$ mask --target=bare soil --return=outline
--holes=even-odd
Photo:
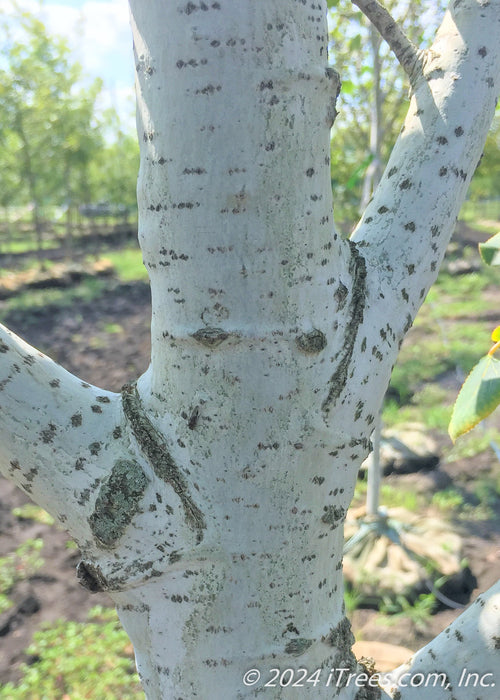
[[[75,304],[70,309],[46,308],[36,315],[12,314],[7,323],[11,329],[86,381],[110,390],[119,391],[123,384],[141,374],[148,367],[150,350],[149,337],[150,311],[149,287],[144,283],[120,284],[115,282],[100,298],[91,302]],[[97,604],[112,604],[104,594],[91,595],[78,584],[75,573],[79,553],[67,548],[67,536],[56,528],[17,518],[12,513],[12,508],[28,502],[27,497],[4,479],[0,479],[0,557],[13,551],[28,538],[43,537],[45,565],[34,576],[16,586],[11,595],[16,605],[0,617],[0,683],[20,678],[20,663],[31,661],[24,652],[34,632],[43,623],[62,618],[83,621],[89,608]],[[464,538],[465,553],[477,584],[471,595],[470,601],[500,578],[500,502],[498,498],[493,507],[493,517],[487,521],[472,519],[458,523]],[[386,641],[417,649],[447,626],[461,610],[442,609],[433,616],[423,630],[406,616],[381,624],[379,615],[374,610],[357,610],[353,617],[353,629],[362,639]],[[471,497],[473,477],[498,473],[498,460],[491,450],[475,457],[448,464],[441,464],[439,468],[445,481],[449,479]],[[432,480],[425,474],[386,477],[412,483],[414,488],[436,490],[439,479]],[[500,292],[496,297],[496,309],[500,307]],[[475,234],[465,231],[467,235],[475,241]]]
[[[118,392],[125,382],[140,375],[148,367],[150,351],[149,333],[150,317],[150,297],[148,284],[137,283],[124,285],[115,283],[102,297],[89,303],[75,304],[69,309],[46,308],[36,315],[14,314],[6,320],[9,328],[87,382]],[[79,559],[78,551],[67,547],[68,535],[55,527],[17,518],[12,513],[12,509],[29,502],[27,496],[5,479],[0,476],[0,557],[12,552],[29,538],[43,538],[44,546],[41,554],[45,562],[43,567],[32,577],[17,584],[10,595],[16,605],[0,616],[0,684],[20,679],[20,663],[31,661],[24,651],[30,644],[33,632],[43,623],[60,619],[84,621],[90,608],[97,604],[112,605],[111,600],[104,594],[91,594],[79,585],[75,572]],[[113,324],[113,333],[107,332],[108,324]]]

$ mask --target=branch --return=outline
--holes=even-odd
[[[351,0],[365,15],[375,27],[388,44],[396,56],[399,62],[409,77],[410,83],[413,87],[417,78],[421,75],[423,68],[423,53],[419,51],[418,47],[407,37],[400,26],[393,18],[386,8],[376,0]]]
[[[141,406],[139,394],[124,390],[123,395],[102,390],[79,379],[0,325],[0,471],[59,521],[79,545],[83,558],[77,571],[83,585],[92,591],[103,590],[115,591],[157,574],[152,564],[169,556],[175,561],[177,550],[188,551],[203,537],[204,519],[191,496],[191,486],[177,468],[163,443],[158,445],[157,432]],[[131,536],[123,536],[131,525]]]
[[[74,535],[80,535],[80,539],[90,534],[86,518],[99,482],[110,471],[111,463],[103,453],[111,452],[106,445],[120,443],[112,437],[113,431],[120,423],[122,413],[120,395],[98,389],[74,376],[5,328],[0,325],[0,471],[43,507],[50,511]],[[115,458],[127,456],[126,449],[112,446]]]
[[[369,333],[371,327],[380,324],[380,313],[390,323],[394,336],[390,343],[397,345],[409,327],[429,288],[435,280],[476,165],[480,158],[495,108],[500,70],[500,1],[464,0],[451,5],[429,51],[422,78],[416,84],[406,119],[381,181],[352,238],[360,248],[367,264],[368,284],[374,294],[371,312],[366,309],[363,330]]]
[[[457,700],[468,700],[479,697],[483,700],[496,700],[498,696],[498,651],[500,644],[500,582],[498,582],[482,595],[458,618],[438,636],[415,654],[409,662],[389,674],[396,686],[391,689],[394,694],[397,686],[397,697],[401,700],[412,700],[418,698],[447,698],[452,697]]]

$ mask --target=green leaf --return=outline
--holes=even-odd
[[[356,35],[350,39],[349,44],[349,48],[351,51],[355,51],[360,49],[362,44],[362,38],[360,34]]]
[[[484,356],[472,370],[463,385],[456,400],[448,430],[450,436],[453,441],[458,437],[468,432],[482,420],[492,413],[500,403],[500,361],[495,359],[491,356]]]
[[[342,80],[342,83],[341,88],[343,93],[349,95],[353,93],[355,89],[355,86],[353,82],[349,80]]]
[[[484,243],[479,244],[479,248],[480,254],[484,262],[489,265],[500,265],[500,233],[498,233]]]

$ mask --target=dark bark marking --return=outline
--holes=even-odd
[[[72,427],[78,427],[82,425],[82,416],[80,413],[76,413],[72,415],[70,420],[71,420]]]
[[[308,354],[314,354],[320,352],[326,347],[327,343],[326,336],[320,331],[316,329],[308,333],[304,333],[296,338],[296,344],[301,351]]]
[[[94,442],[89,445],[89,449],[92,455],[96,456],[98,455],[102,445],[101,444],[100,442]]]
[[[339,353],[340,357],[335,371],[329,381],[329,389],[328,394],[322,404],[322,410],[328,413],[342,392],[347,382],[349,368],[353,353],[359,327],[362,322],[366,300],[366,264],[365,260],[358,250],[354,242],[348,241],[351,251],[351,258],[349,266],[349,272],[352,278],[352,291],[349,306],[349,320],[344,334],[345,342],[343,350]]]
[[[54,379],[50,381],[49,384],[52,388],[58,388],[60,385],[60,380],[58,379]]]
[[[145,413],[135,384],[126,384],[122,390],[122,402],[125,415],[128,420],[141,451],[145,454],[156,476],[166,483],[170,484],[179,498],[184,508],[186,522],[196,532],[198,544],[203,538],[203,531],[206,527],[204,516],[191,497],[187,482],[172,458],[161,435],[153,425]]]
[[[43,442],[47,444],[53,442],[57,428],[53,423],[50,423],[47,428],[39,432]]]
[[[92,593],[94,593],[108,590],[108,586],[105,578],[99,566],[82,560],[79,563],[76,570],[78,579],[80,584],[81,585]]]
[[[337,302],[338,306],[336,311],[341,311],[344,307],[347,301],[348,294],[348,290],[346,286],[341,282],[337,288],[334,293],[334,298]]]
[[[2,341],[0,341],[0,353],[4,353],[8,352],[9,348],[9,346]]]
[[[194,430],[198,422],[199,414],[200,414],[199,407],[200,406],[196,406],[193,411],[188,421],[188,427],[190,430]]]
[[[298,638],[290,640],[286,645],[284,652],[293,656],[299,656],[302,654],[313,644],[314,640],[303,638]]]
[[[210,327],[200,329],[191,335],[193,338],[201,344],[208,347],[216,347],[229,337],[229,333],[220,328]]]

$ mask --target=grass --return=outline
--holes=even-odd
[[[4,322],[13,313],[22,313],[26,316],[36,317],[38,310],[49,307],[62,308],[67,308],[78,302],[88,302],[99,298],[109,286],[109,280],[96,277],[88,277],[71,287],[62,288],[52,287],[41,289],[27,289],[4,301],[0,307],[0,322]],[[106,252],[104,257],[112,263],[116,277],[122,282],[147,281],[148,277],[146,269],[143,264],[141,251],[134,245],[119,250]],[[28,269],[39,266],[39,262],[35,258],[24,262],[23,268]],[[121,333],[121,327],[110,322],[108,333]],[[47,261],[46,267],[50,267],[51,262]],[[9,274],[5,270],[2,274]],[[91,260],[90,256],[87,260]]]
[[[457,440],[444,455],[447,462],[453,462],[458,460],[471,458],[489,449],[492,441],[500,445],[500,431],[494,428],[489,428],[486,430],[476,429]]]
[[[5,301],[0,310],[0,321],[4,321],[10,314],[23,312],[27,317],[36,317],[38,310],[50,307],[67,308],[79,301],[91,301],[101,296],[109,283],[102,279],[89,277],[73,287],[64,289],[53,288],[43,289],[26,290]]]
[[[27,503],[27,504],[12,509],[12,514],[17,518],[24,520],[31,520],[42,524],[53,525],[55,522],[54,518],[42,508],[34,503]]]
[[[414,602],[410,601],[405,597],[400,595],[393,599],[387,599],[382,602],[379,609],[386,617],[380,619],[380,621],[387,625],[394,624],[403,616],[411,621],[416,629],[422,632],[425,631],[429,623],[430,618],[436,607],[436,597],[431,593],[427,594],[421,594]]]
[[[381,485],[380,498],[380,504],[388,508],[402,507],[411,512],[418,512],[424,504],[424,498],[412,489],[404,489],[399,486],[395,487],[390,484],[384,483]],[[353,501],[355,503],[363,503],[366,499],[367,487],[366,474],[364,478],[357,479]]]
[[[143,263],[142,254],[140,250],[137,246],[133,246],[106,253],[104,257],[112,263],[117,275],[121,281],[125,282],[136,281],[148,281],[148,276],[147,271]]]
[[[0,254],[19,253],[24,253],[36,250],[37,244],[35,240],[27,238],[25,239],[17,239],[0,243]],[[52,240],[42,240],[41,245],[41,250],[46,250],[57,249],[59,246],[59,242]]]
[[[462,494],[451,486],[450,488],[444,489],[433,494],[431,501],[432,504],[444,513],[448,513],[456,510],[464,506],[464,498]]]
[[[43,564],[43,560],[40,554],[43,547],[43,540],[39,538],[35,539],[28,539],[23,543],[13,552],[5,556],[0,558],[0,613],[4,612],[9,609],[12,605],[9,595],[17,582],[27,579],[35,573]]]
[[[59,699],[84,700],[91,698],[102,698],[108,700],[144,700],[144,694],[140,686],[133,658],[133,649],[128,637],[122,628],[114,610],[97,607],[91,610],[86,623],[60,621],[35,633],[27,652],[35,662],[23,666],[23,678],[17,683],[7,683],[0,690],[0,700],[55,700]]]

